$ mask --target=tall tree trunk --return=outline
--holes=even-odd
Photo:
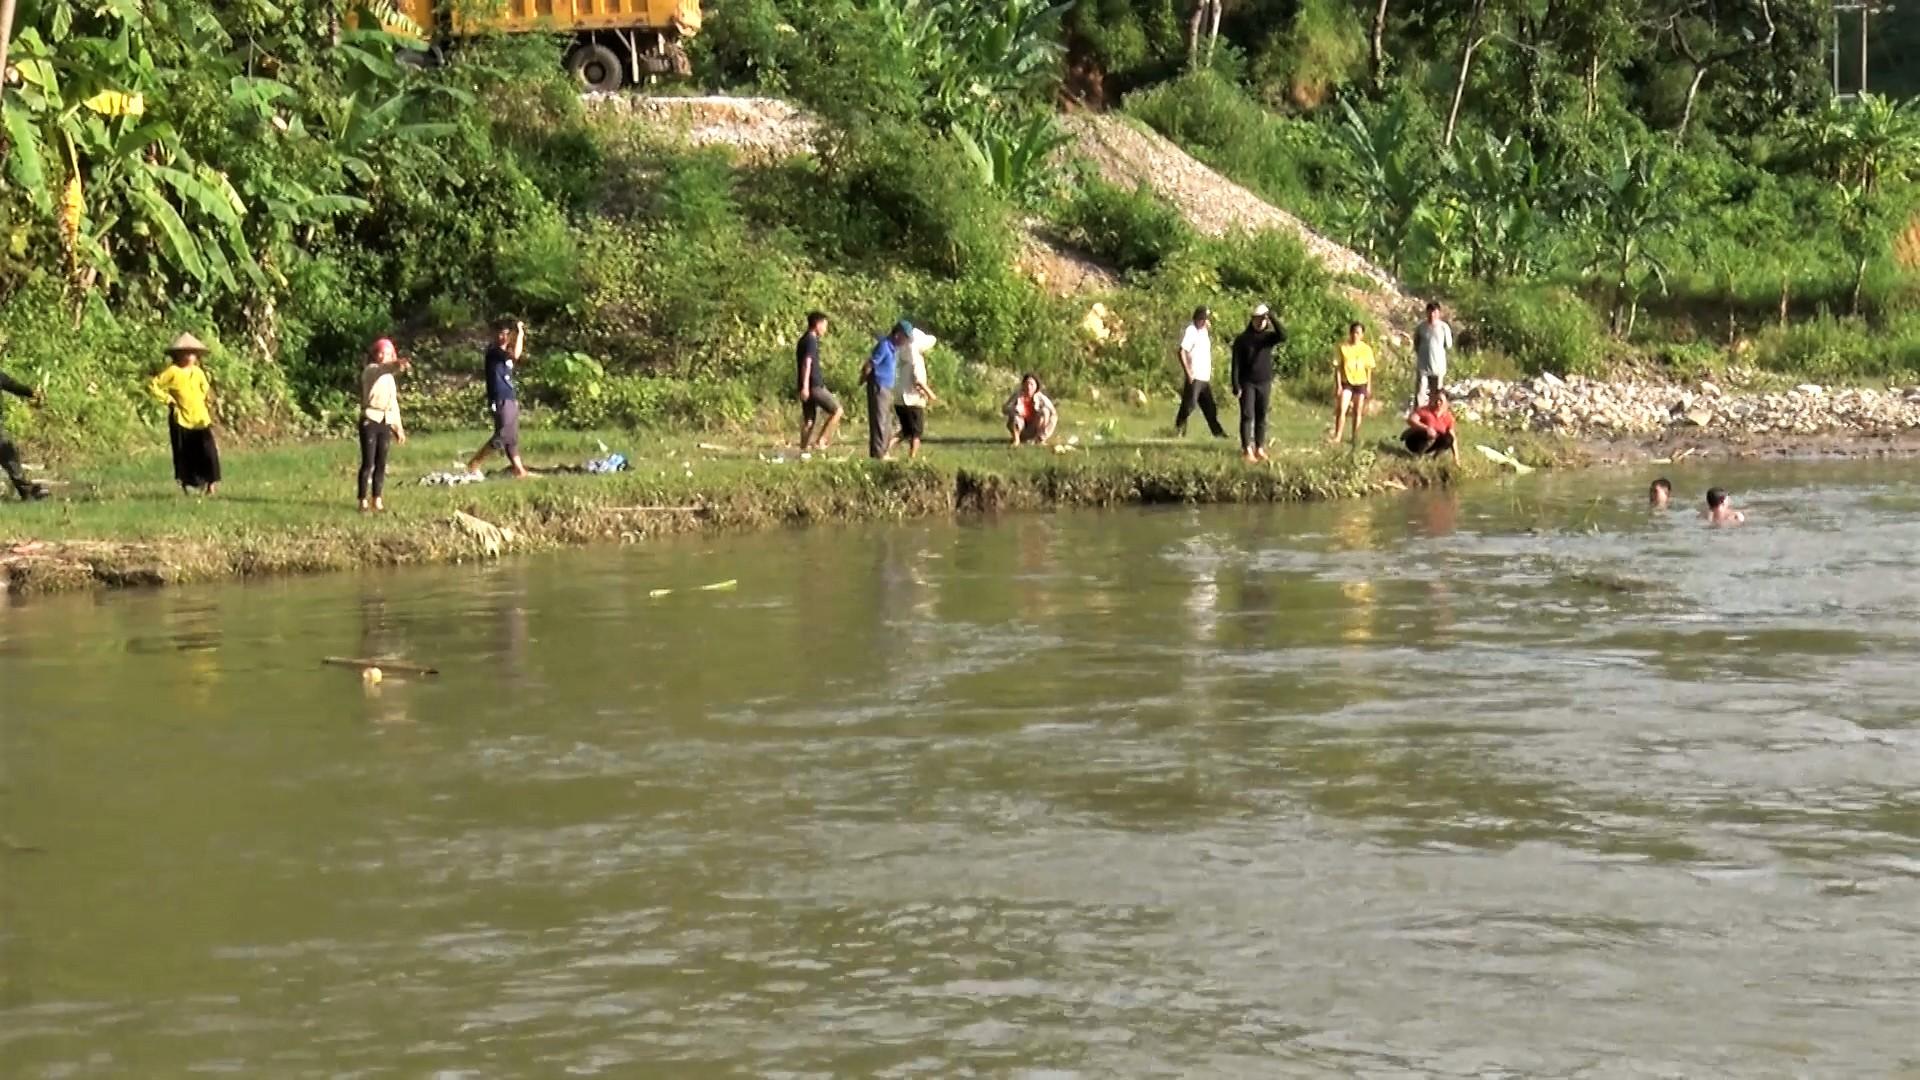
[[[1376,92],[1384,91],[1386,62],[1384,38],[1389,9],[1390,0],[1379,0],[1371,22],[1370,49],[1369,58],[1371,79]]]
[[[1465,91],[1469,78],[1474,55],[1484,40],[1479,32],[1486,5],[1486,0],[1475,0],[1470,17],[1457,80],[1443,138],[1443,147],[1450,147],[1455,136]]]
[[[1220,28],[1223,12],[1224,0],[1210,0],[1211,12],[1207,53],[1207,60],[1211,65],[1219,38]]]
[[[1187,42],[1190,68],[1197,66],[1200,31],[1211,0],[1195,0],[1192,14],[1188,26]]]
[[[1858,260],[1852,288],[1850,308],[1850,313],[1857,318],[1861,313],[1864,279],[1868,265],[1868,256],[1863,253]]]
[[[1598,84],[1601,68],[1601,58],[1597,48],[1589,58],[1589,63],[1584,82],[1585,96],[1585,118],[1590,123],[1594,121],[1597,115],[1598,99]]]
[[[0,96],[4,96],[5,88],[5,77],[16,6],[16,0],[0,0]]]
[[[1695,67],[1695,72],[1686,94],[1682,117],[1675,134],[1675,144],[1683,141],[1688,130],[1700,90],[1709,70],[1707,66],[1700,65]]]

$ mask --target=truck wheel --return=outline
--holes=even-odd
[[[567,58],[567,68],[588,90],[606,93],[618,91],[626,82],[626,73],[618,56],[611,48],[595,43],[584,43],[572,51]]]

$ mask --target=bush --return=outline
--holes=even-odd
[[[1339,0],[1303,0],[1296,10],[1287,32],[1272,34],[1254,65],[1254,76],[1268,100],[1310,110],[1323,104],[1332,94],[1365,73],[1367,64],[1366,30],[1352,4]]]
[[[1269,112],[1238,87],[1212,73],[1200,72],[1132,95],[1125,101],[1125,110],[1216,169],[1275,203],[1320,224],[1329,220],[1321,195],[1343,177],[1343,158],[1311,121],[1287,119]]]
[[[292,416],[292,404],[281,368],[258,357],[241,334],[222,340],[204,313],[188,309],[110,313],[97,295],[82,308],[77,322],[57,278],[39,278],[8,298],[4,334],[0,336],[0,370],[45,393],[45,407],[31,410],[9,397],[3,405],[5,427],[28,445],[30,456],[166,445],[165,409],[149,397],[145,384],[165,365],[164,347],[182,330],[191,329],[215,348],[204,362],[215,389],[216,414],[223,427],[246,434],[279,428]]]
[[[641,221],[599,220],[580,233],[582,312],[576,344],[607,362],[616,372],[642,372],[712,379],[730,378],[773,359],[790,323],[805,306],[799,288],[802,279],[788,238],[752,231],[734,192],[735,175],[723,153],[709,151],[660,155],[655,187],[641,194],[645,209]]]
[[[1603,375],[1608,352],[1602,320],[1594,309],[1569,290],[1556,286],[1506,284],[1473,292],[1462,298],[1459,308],[1465,314],[1457,326],[1463,351],[1494,350],[1503,353],[1527,376],[1541,373]]]
[[[1910,377],[1920,372],[1920,317],[1906,315],[1878,329],[1861,319],[1822,316],[1802,323],[1768,329],[1757,338],[1752,356],[1756,366],[1766,370],[1805,376],[1822,382],[1869,378]]]
[[[736,380],[685,380],[632,376],[615,376],[600,384],[600,392],[571,399],[562,415],[563,422],[573,427],[590,428],[613,426],[632,429],[658,427],[707,431],[743,427],[754,419],[760,397],[752,386]]]
[[[1090,176],[1082,178],[1059,213],[1057,222],[1069,241],[1125,273],[1150,272],[1189,247],[1194,242],[1194,233],[1177,211],[1158,198],[1144,183],[1130,191]]]
[[[937,275],[956,277],[999,270],[1009,261],[1013,248],[1006,203],[982,182],[978,171],[955,145],[911,125],[888,125],[848,134],[827,150],[828,173],[835,178],[847,216],[843,219],[848,249],[871,261],[886,256]]]
[[[534,318],[547,318],[567,312],[582,300],[581,255],[576,234],[556,211],[537,216],[499,238],[494,249],[494,262],[501,281],[498,292],[508,308]]]
[[[1014,369],[1070,367],[1075,344],[1072,334],[1073,319],[1064,306],[1049,299],[1034,284],[1007,267],[949,282],[933,281],[918,284],[906,297],[906,310],[914,321],[939,337],[949,348],[935,351],[954,353],[982,363]]]

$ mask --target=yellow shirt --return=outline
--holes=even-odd
[[[1357,386],[1369,384],[1376,361],[1375,354],[1370,344],[1364,341],[1357,343],[1342,343],[1339,347],[1339,356],[1342,374],[1345,382],[1349,385]]]
[[[211,384],[203,368],[198,364],[184,367],[176,364],[170,364],[150,382],[150,391],[157,400],[172,407],[175,421],[183,428],[197,430],[210,428],[213,422],[210,407]]]

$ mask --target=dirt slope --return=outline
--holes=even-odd
[[[1272,205],[1188,155],[1168,139],[1113,115],[1069,114],[1060,119],[1075,141],[1065,153],[1088,160],[1110,181],[1131,187],[1144,181],[1200,231],[1213,236],[1236,230],[1280,229],[1298,235],[1309,253],[1334,274],[1366,281],[1371,288],[1352,290],[1355,300],[1396,333],[1418,319],[1419,302],[1404,293],[1393,277],[1355,252],[1323,236],[1290,213]],[[583,99],[593,111],[627,116],[639,122],[678,133],[694,146],[729,145],[751,160],[770,161],[811,151],[818,126],[811,117],[779,99],[742,97],[654,97],[632,94],[587,94]],[[1023,229],[1021,265],[1046,287],[1061,294],[1109,288],[1115,280],[1108,270],[1030,227]]]
[[[1164,137],[1115,115],[1071,114],[1062,117],[1062,123],[1076,139],[1070,153],[1093,164],[1108,181],[1130,187],[1143,182],[1181,213],[1198,231],[1215,236],[1236,230],[1278,229],[1298,235],[1309,253],[1334,274],[1365,280],[1377,295],[1359,294],[1366,307],[1392,325],[1407,323],[1418,317],[1419,301],[1405,293],[1394,277],[1356,252],[1320,234],[1297,217],[1260,199],[1257,195],[1199,162]]]

